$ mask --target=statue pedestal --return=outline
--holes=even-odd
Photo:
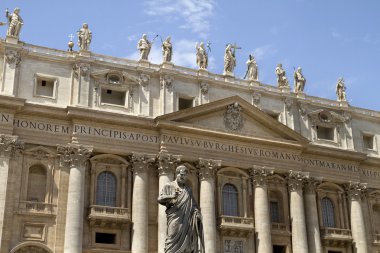
[[[349,106],[348,101],[337,101],[339,102],[339,106],[342,107],[348,107]]]
[[[159,66],[162,68],[169,69],[173,69],[174,65],[173,63],[169,62],[164,62]]]
[[[303,92],[300,92],[296,93],[297,98],[301,98],[305,99],[306,97],[305,93]]]
[[[257,80],[249,80],[249,85],[252,87],[259,87],[260,86],[260,82]]]
[[[223,75],[225,78],[231,77],[234,78],[235,77],[233,72],[225,71],[224,70]]]
[[[208,77],[209,76],[209,72],[205,69],[199,69],[198,72],[198,76],[203,76]]]
[[[140,59],[138,63],[139,63],[139,66],[144,67],[145,67],[149,68],[150,66],[150,62],[148,60]]]
[[[6,42],[12,44],[18,44],[19,40],[19,38],[14,36],[6,36]]]
[[[80,56],[90,57],[91,56],[91,52],[89,51],[84,50],[80,50],[79,53]]]
[[[291,89],[289,88],[291,87],[284,86],[283,87],[279,87],[279,88],[282,93],[286,93],[289,94]]]

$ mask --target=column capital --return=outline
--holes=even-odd
[[[69,144],[65,146],[61,145],[57,145],[57,153],[59,154],[60,158],[60,164],[61,166],[76,167],[85,167],[89,158],[92,154],[93,148],[92,146],[88,146],[75,144]]]
[[[147,172],[150,166],[156,162],[156,155],[151,154],[137,153],[133,153],[131,159],[133,166],[133,172],[136,174]]]
[[[294,171],[290,170],[288,175],[287,177],[288,183],[288,187],[290,191],[302,191],[303,185],[304,187],[305,180],[309,178],[309,175],[306,173],[299,171]]]
[[[359,200],[366,191],[367,189],[367,183],[353,182],[350,181],[345,187],[347,194],[351,199],[352,200]]]
[[[221,160],[216,160],[199,158],[198,166],[199,170],[199,176],[201,180],[213,179],[215,176],[217,171],[221,166]]]
[[[305,193],[311,194],[315,194],[316,189],[319,184],[321,184],[321,183],[323,179],[320,177],[308,177],[310,178],[305,178]]]
[[[261,166],[254,165],[249,171],[254,187],[262,187],[267,185],[267,177],[274,174],[274,168],[271,167]]]
[[[1,134],[0,137],[0,157],[5,157],[9,158],[13,156],[17,153],[21,151],[24,147],[24,143],[18,140],[18,136],[16,136]]]
[[[175,174],[174,173],[175,169],[177,166],[181,161],[182,156],[180,155],[174,155],[163,152],[160,152],[158,156],[157,157],[158,163],[159,161],[158,171],[159,175],[165,175],[171,173]]]

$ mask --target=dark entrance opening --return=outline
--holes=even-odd
[[[286,253],[286,248],[285,246],[273,245],[273,253]]]
[[[96,243],[107,244],[115,244],[116,242],[116,234],[104,233],[96,233],[95,240]]]

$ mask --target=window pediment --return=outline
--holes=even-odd
[[[328,110],[324,109],[320,109],[309,113],[308,115],[313,125],[316,125],[329,128],[337,126],[337,125],[345,122],[346,121],[345,117],[335,112]]]

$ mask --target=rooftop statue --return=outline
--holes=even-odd
[[[169,35],[162,43],[163,60],[165,62],[171,62],[172,58],[172,49],[171,38]]]
[[[200,69],[207,69],[208,65],[208,55],[204,46],[204,44],[202,41],[198,46],[198,42],[196,45],[196,51],[197,49],[196,58],[196,62]]]
[[[337,100],[340,101],[347,101],[346,96],[346,89],[344,81],[345,80],[341,77],[340,77],[337,83],[336,88]]]
[[[284,87],[288,88],[290,87],[289,84],[288,79],[287,79],[285,70],[282,68],[282,64],[278,64],[275,70],[276,76],[277,74],[277,79],[278,87],[280,88],[284,88]]]
[[[248,77],[248,80],[251,81],[257,81],[258,79],[258,68],[257,63],[253,55],[249,55],[249,58],[247,62],[246,61],[247,67],[247,71],[245,75],[245,78]]]
[[[80,48],[80,50],[87,51],[89,51],[90,47],[90,44],[92,40],[92,33],[90,29],[89,30],[88,25],[89,24],[85,23],[81,26],[83,27],[77,32],[78,38],[78,45]]]
[[[233,72],[236,65],[236,60],[235,53],[236,49],[241,49],[235,45],[229,44],[228,43],[225,50],[224,61],[224,70],[223,75],[225,75],[234,76]]]
[[[141,39],[139,40],[137,45],[137,49],[139,49],[140,53],[140,60],[148,60],[148,58],[152,45],[152,43],[147,39],[147,35],[145,34],[143,34]]]
[[[6,11],[6,17],[8,20],[8,25],[7,36],[18,37],[20,33],[22,25],[24,24],[22,19],[20,15],[19,16],[20,10],[19,8],[15,8],[13,13],[11,14],[9,14],[8,8]]]
[[[190,188],[186,184],[188,172],[187,166],[181,165],[176,168],[176,179],[164,186],[158,198],[158,202],[162,205],[166,206],[167,222],[168,227],[167,230],[167,235],[165,243],[165,253],[204,253],[204,243],[202,219],[200,211],[195,201]]]
[[[305,85],[306,81],[302,73],[302,68],[300,67],[298,67],[296,71],[294,73],[294,92],[297,93],[302,93],[304,90]]]

